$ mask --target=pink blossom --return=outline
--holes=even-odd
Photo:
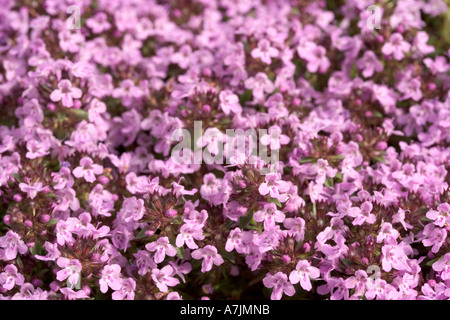
[[[28,184],[24,183],[20,183],[19,186],[20,189],[27,194],[30,199],[34,199],[40,191],[41,192],[46,188],[44,188],[42,183],[40,182],[36,182],[34,183],[30,183]]]
[[[224,261],[220,254],[217,253],[217,249],[214,246],[210,245],[206,245],[205,247],[196,250],[191,253],[192,258],[198,260],[202,259],[202,266],[201,271],[204,273],[209,271],[212,269],[213,265],[220,266]]]
[[[164,260],[166,255],[172,257],[176,255],[176,250],[174,246],[169,243],[169,241],[168,237],[162,237],[157,240],[157,241],[149,243],[145,246],[146,249],[151,252],[155,252],[154,256],[154,260],[156,264],[160,263]]]
[[[172,276],[174,270],[171,266],[167,265],[161,269],[154,268],[152,271],[152,278],[155,283],[160,291],[163,292],[167,292],[169,287],[175,286],[179,284],[179,280],[173,277]]]
[[[403,37],[401,34],[397,33],[393,33],[390,37],[388,42],[385,43],[382,48],[382,53],[386,55],[393,55],[394,59],[398,60],[402,60],[404,58],[404,54],[408,52],[409,52],[411,46],[408,42],[404,41]]]
[[[80,160],[80,166],[74,169],[73,171],[73,175],[77,178],[84,178],[87,182],[92,183],[96,180],[96,176],[94,175],[99,175],[103,173],[103,166],[94,163],[92,159],[88,157],[85,157]]]
[[[294,286],[288,281],[287,275],[281,272],[277,272],[275,275],[269,274],[263,279],[263,283],[265,287],[269,288],[273,288],[271,296],[271,300],[281,300],[283,293],[289,296],[294,296],[295,292]]]
[[[224,90],[219,93],[220,106],[225,114],[230,114],[230,111],[234,113],[241,113],[242,109],[241,105],[239,104],[239,100],[238,96],[231,91],[229,90]]]
[[[82,266],[80,262],[76,259],[70,259],[63,257],[59,257],[56,262],[59,267],[63,269],[57,272],[57,280],[62,281],[63,281],[68,278],[68,284],[70,284],[69,288],[70,287],[74,287],[77,284],[80,279],[80,273],[82,270]]]
[[[16,285],[21,286],[24,282],[24,276],[18,272],[18,271],[17,267],[11,264],[8,264],[4,269],[5,272],[1,273],[0,276],[0,283],[5,290],[10,290]]]
[[[74,104],[73,99],[77,99],[81,98],[82,94],[82,92],[79,88],[73,87],[72,88],[72,84],[69,80],[66,79],[62,80],[58,83],[58,89],[54,90],[50,95],[50,99],[55,102],[62,101],[62,105],[69,108],[74,106]]]
[[[108,291],[108,287],[112,288],[111,289],[116,291],[121,289],[122,288],[121,275],[121,267],[117,264],[113,264],[111,265],[107,265],[102,269],[101,273],[101,277],[99,281],[100,286],[100,290],[102,293],[106,293]]]
[[[19,235],[13,231],[9,230],[4,236],[0,237],[0,247],[5,249],[4,250],[4,256],[6,260],[11,260],[15,259],[18,253],[23,254],[25,254],[28,250],[27,246],[25,244],[21,239]]]
[[[296,269],[291,272],[289,279],[292,284],[300,283],[301,286],[304,290],[309,291],[312,289],[310,278],[312,279],[316,279],[320,276],[320,272],[318,268],[311,266],[307,260],[301,260],[296,264]]]
[[[121,279],[120,289],[119,289],[112,293],[112,299],[115,300],[134,300],[135,294],[136,285],[136,281],[131,278]]]
[[[265,39],[263,39],[258,42],[258,44],[257,48],[253,49],[251,53],[252,57],[256,59],[256,58],[260,58],[263,63],[270,65],[272,62],[271,58],[275,58],[278,57],[279,51],[279,50],[271,46],[270,42]]]

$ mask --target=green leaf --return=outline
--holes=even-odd
[[[333,161],[342,160],[344,159],[344,156],[340,155],[331,155],[333,156],[329,156],[329,159]]]
[[[244,93],[239,96],[239,101],[242,106],[244,106],[246,103],[247,102],[252,100],[253,98],[253,94],[252,90],[248,90],[248,88]]]
[[[384,157],[380,155],[380,156],[373,157],[372,160],[372,161],[376,163],[376,162],[380,162],[385,163],[385,161]]]
[[[251,211],[246,215],[244,216],[239,219],[239,225],[240,229],[243,229],[248,226],[248,224],[252,221],[253,217],[253,211]]]
[[[44,248],[41,242],[40,241],[36,241],[34,246],[30,248],[29,249],[29,250],[32,255],[41,255],[43,253],[44,249]]]
[[[16,259],[16,263],[20,270],[21,269],[23,268],[23,263],[19,255],[18,255]]]
[[[72,109],[72,111],[76,116],[81,118],[87,120],[89,119],[88,114],[88,112],[84,110],[80,109]]]
[[[17,181],[22,182],[22,178],[16,173],[13,173],[13,176]]]
[[[426,266],[431,266],[440,259],[438,258],[434,258],[436,259],[431,260],[426,263]]]
[[[353,265],[354,263],[353,261],[348,259],[342,258],[340,260],[344,265],[349,267]]]
[[[142,239],[146,237],[146,229],[141,229],[137,236],[136,237],[137,241],[138,240]]]
[[[357,75],[358,73],[356,61],[354,64],[353,62],[353,65],[350,71],[350,75],[351,79],[354,79]]]
[[[301,164],[310,163],[315,163],[317,159],[314,157],[305,157],[299,160],[300,165]]]
[[[176,247],[177,252],[177,256],[181,259],[185,259],[185,253],[184,248],[182,248]]]
[[[232,253],[225,250],[219,250],[220,255],[230,261],[230,262],[234,264],[235,263],[235,259],[233,254]]]
[[[58,220],[56,219],[50,219],[46,224],[46,226],[52,226],[57,224],[58,222]]]
[[[270,198],[266,201],[276,204],[279,209],[280,207],[281,209],[282,205],[278,199],[274,198]]]
[[[335,177],[334,180],[335,178],[338,182],[342,182],[343,181],[343,177],[342,172],[338,172]]]

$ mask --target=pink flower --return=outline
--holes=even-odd
[[[349,290],[355,287],[356,283],[353,278],[348,278],[344,280],[343,278],[334,278],[332,277],[327,280],[327,284],[319,286],[317,289],[317,292],[322,295],[330,293],[330,300],[338,300],[345,299],[345,300],[349,298]]]
[[[236,228],[233,230],[231,230],[226,243],[225,248],[226,251],[230,252],[234,249],[239,253],[243,254],[247,252],[246,245],[252,241],[252,235],[248,232],[243,232],[240,228]]]
[[[399,232],[393,227],[391,223],[385,222],[380,226],[380,231],[377,236],[377,243],[380,243],[384,241],[389,243],[391,241],[389,240],[394,240],[398,238],[399,236]]]
[[[220,106],[225,114],[227,115],[231,112],[230,111],[237,114],[241,113],[242,109],[242,108],[239,102],[239,97],[231,91],[229,90],[224,90],[220,92],[219,96]]]
[[[20,187],[21,191],[27,193],[27,194],[30,199],[33,199],[38,195],[36,194],[44,190],[43,184],[40,182],[36,182],[33,184],[29,183],[31,184],[21,183],[19,185],[19,189]]]
[[[107,19],[107,15],[103,12],[99,12],[92,17],[86,20],[86,25],[91,29],[93,33],[100,33],[106,30],[110,29],[111,26]]]
[[[421,241],[425,247],[433,246],[432,247],[430,252],[437,253],[445,242],[447,238],[448,233],[446,229],[442,229],[430,223],[430,224],[426,225],[424,229],[423,230],[423,234],[425,238]]]
[[[47,251],[48,252],[46,256],[35,255],[35,258],[39,260],[46,261],[54,261],[58,258],[59,258],[61,254],[57,247],[58,247],[58,244],[56,243],[53,244],[53,243],[46,241],[45,242],[44,247]]]
[[[63,257],[59,257],[56,262],[59,267],[63,268],[63,269],[57,272],[57,276],[56,277],[58,281],[63,281],[68,278],[68,284],[69,282],[71,288],[73,288],[78,282],[80,278],[80,273],[82,270],[82,266],[78,259],[70,259]]]
[[[10,290],[16,285],[21,286],[24,282],[24,276],[18,272],[18,270],[16,266],[12,264],[8,264],[4,269],[5,272],[1,273],[0,276],[0,283],[5,290]]]
[[[283,222],[285,218],[285,214],[281,211],[277,210],[277,206],[273,203],[267,203],[269,204],[265,204],[263,209],[258,211],[254,213],[254,217],[255,221],[260,222],[264,222],[264,228],[268,229],[272,227],[274,227],[277,222],[279,223]]]
[[[368,50],[370,51],[365,51],[363,57],[357,61],[357,65],[358,69],[362,70],[362,75],[366,78],[372,77],[375,72],[380,72],[383,70],[383,66],[374,53],[375,52]]]
[[[101,278],[99,281],[100,286],[100,290],[102,293],[106,293],[108,291],[108,287],[112,288],[111,289],[116,291],[121,289],[122,285],[121,278],[121,267],[117,264],[113,264],[111,265],[107,265],[102,269],[101,274]]]
[[[197,147],[202,148],[206,146],[207,146],[207,150],[212,154],[210,155],[218,155],[223,149],[223,144],[225,140],[225,136],[219,129],[215,128],[210,128],[206,129],[203,135],[197,142]]]
[[[354,225],[361,225],[364,223],[372,224],[376,221],[376,217],[375,215],[371,213],[373,206],[371,202],[366,201],[362,205],[361,203],[361,208],[356,207],[352,207],[348,209],[348,216],[353,217],[355,218],[352,223]]]
[[[309,261],[305,260],[301,260],[296,264],[296,269],[291,272],[289,279],[292,284],[300,283],[301,286],[304,290],[309,291],[312,289],[310,278],[315,279],[319,278],[320,272],[318,268],[312,267]]]
[[[19,235],[13,231],[9,230],[4,236],[0,237],[0,247],[4,248],[4,258],[6,258],[6,260],[12,260],[16,258],[18,252],[21,254],[25,254],[28,250],[28,248],[22,240],[21,240]]]
[[[66,287],[65,288],[61,288],[60,291],[68,300],[89,299],[89,295],[83,290],[74,291],[73,289]]]
[[[293,236],[295,236],[295,240],[299,242],[300,241],[304,239],[305,229],[305,220],[299,217],[295,218],[286,218],[283,222],[284,227],[289,230],[290,234]]]
[[[443,258],[439,260],[432,265],[433,270],[438,271],[436,272],[441,272],[440,277],[441,275],[441,279],[445,281],[450,280],[450,253],[446,253]]]
[[[265,181],[259,186],[258,190],[261,195],[270,195],[270,197],[278,199],[281,202],[285,202],[289,197],[285,194],[289,191],[290,187],[289,183],[280,179],[280,175],[276,173],[272,173],[265,176]]]
[[[266,63],[266,64],[270,65],[272,61],[271,58],[277,58],[279,54],[279,50],[271,46],[270,42],[265,39],[263,39],[258,42],[258,47],[252,50],[251,54],[253,58],[258,59],[256,58],[260,58],[262,62]]]
[[[96,176],[94,175],[99,175],[103,173],[103,166],[95,164],[94,163],[92,159],[88,157],[85,157],[80,160],[80,167],[78,167],[73,170],[73,174],[76,178],[80,178],[84,177],[84,179],[88,182],[92,183],[96,180]]]
[[[135,221],[139,221],[143,216],[145,211],[144,204],[144,200],[142,199],[138,199],[135,197],[131,197],[133,198],[126,198],[123,203],[122,205],[122,209],[121,211],[123,215],[122,217],[125,222]]]
[[[152,269],[157,267],[156,263],[153,260],[148,251],[144,250],[139,250],[137,253],[133,254],[133,255],[136,260],[136,265],[138,268],[138,274],[142,276],[143,276],[147,273],[149,269]]]
[[[312,73],[317,73],[315,72],[324,73],[327,71],[331,64],[326,54],[326,49],[322,46],[310,42],[305,49],[303,54],[299,52],[302,50],[301,46],[296,49],[299,53],[299,56],[307,61],[307,70]]]
[[[203,234],[202,226],[198,224],[184,224],[180,229],[180,231],[176,239],[176,246],[180,248],[181,248],[186,244],[188,248],[193,249],[198,249],[198,245],[195,243],[194,239],[197,240],[202,240],[206,237]]]
[[[167,292],[169,286],[175,286],[179,284],[179,280],[173,277],[172,276],[174,270],[171,266],[167,265],[160,270],[161,269],[154,268],[152,271],[152,278],[160,291],[163,292]]]
[[[281,147],[281,145],[285,145],[289,143],[290,139],[287,135],[282,134],[281,129],[279,126],[273,126],[268,129],[268,134],[263,135],[260,140],[261,144],[264,145],[268,146],[270,145],[271,150],[279,150]]]
[[[134,300],[135,294],[136,284],[135,280],[131,278],[121,280],[120,289],[116,290],[118,291],[113,292],[112,297],[113,300]]]
[[[256,77],[251,77],[246,80],[245,83],[245,87],[252,90],[255,100],[260,101],[264,99],[264,93],[271,93],[274,91],[275,87],[271,80],[268,78],[267,74],[260,72],[259,72],[254,76]]]
[[[74,180],[72,176],[69,168],[65,167],[62,167],[59,173],[52,173],[53,178],[52,182],[53,182],[57,184],[52,187],[56,190],[61,190],[66,188],[70,188],[74,185]]]
[[[170,244],[168,237],[162,237],[157,240],[157,241],[149,243],[145,246],[146,249],[151,252],[155,252],[154,257],[155,264],[156,263],[160,263],[164,260],[166,255],[172,257],[176,255],[176,250],[174,246]]]
[[[82,91],[78,88],[72,87],[70,80],[64,79],[58,83],[58,89],[54,90],[50,95],[50,99],[55,102],[62,101],[63,106],[67,107],[71,107],[75,104],[73,104],[73,99],[77,99],[81,98],[82,94]]]
[[[204,273],[209,271],[212,269],[213,265],[220,266],[224,261],[222,257],[217,253],[217,249],[214,246],[210,245],[206,245],[206,246],[200,249],[196,250],[191,253],[192,258],[196,259],[197,260],[203,259],[201,271]]]
[[[404,270],[408,268],[407,262],[407,257],[404,252],[402,248],[394,245],[386,245],[382,247],[382,266],[384,271],[389,272],[393,268],[397,270]]]
[[[289,296],[293,296],[295,293],[295,289],[293,285],[288,281],[287,275],[281,272],[277,272],[275,275],[267,274],[263,281],[264,286],[268,288],[273,288],[271,296],[271,300],[281,300],[283,293]]]
[[[393,55],[394,59],[398,60],[402,60],[404,57],[404,53],[407,53],[410,49],[411,45],[406,41],[403,40],[403,36],[399,33],[394,33],[390,35],[389,42],[388,42],[383,45],[382,49],[382,53],[385,55],[390,56],[388,55]]]
[[[450,225],[450,205],[447,203],[442,203],[437,207],[437,211],[435,210],[431,210],[426,213],[426,217],[431,220],[434,220],[434,223],[436,226],[443,227],[447,224],[448,225]]]

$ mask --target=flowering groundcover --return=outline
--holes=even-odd
[[[450,14],[448,0],[349,0],[345,1],[269,0],[0,0],[0,299],[143,299],[160,300],[199,299],[365,299],[450,299],[450,73]]]

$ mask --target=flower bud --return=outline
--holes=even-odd
[[[42,284],[42,280],[38,279],[39,278],[34,278],[31,283],[36,287],[40,287]]]
[[[89,296],[91,294],[91,290],[89,286],[85,286],[81,289],[85,292],[85,294]]]
[[[202,72],[205,77],[211,77],[212,73],[212,72],[210,68],[206,68],[202,70],[204,71]]]
[[[110,182],[108,181],[110,181],[108,177],[104,176],[99,176],[98,179],[99,182],[104,185],[108,183]]]
[[[15,201],[19,203],[23,200],[23,196],[19,194],[15,194],[13,198],[14,200]]]
[[[40,220],[42,223],[46,223],[50,221],[50,215],[46,214],[45,214],[41,216],[40,215]]]
[[[303,246],[304,252],[307,253],[311,250],[311,247],[309,243],[304,243]]]
[[[384,141],[380,141],[376,144],[375,148],[378,150],[385,150],[387,147],[387,143]]]
[[[209,113],[211,111],[211,107],[208,105],[203,105],[202,110],[203,111],[207,113]]]
[[[81,101],[79,100],[74,100],[73,104],[73,108],[78,109],[80,109],[82,105]]]
[[[177,215],[177,211],[175,209],[171,209],[167,211],[166,211],[165,215],[169,218],[172,218]]]

